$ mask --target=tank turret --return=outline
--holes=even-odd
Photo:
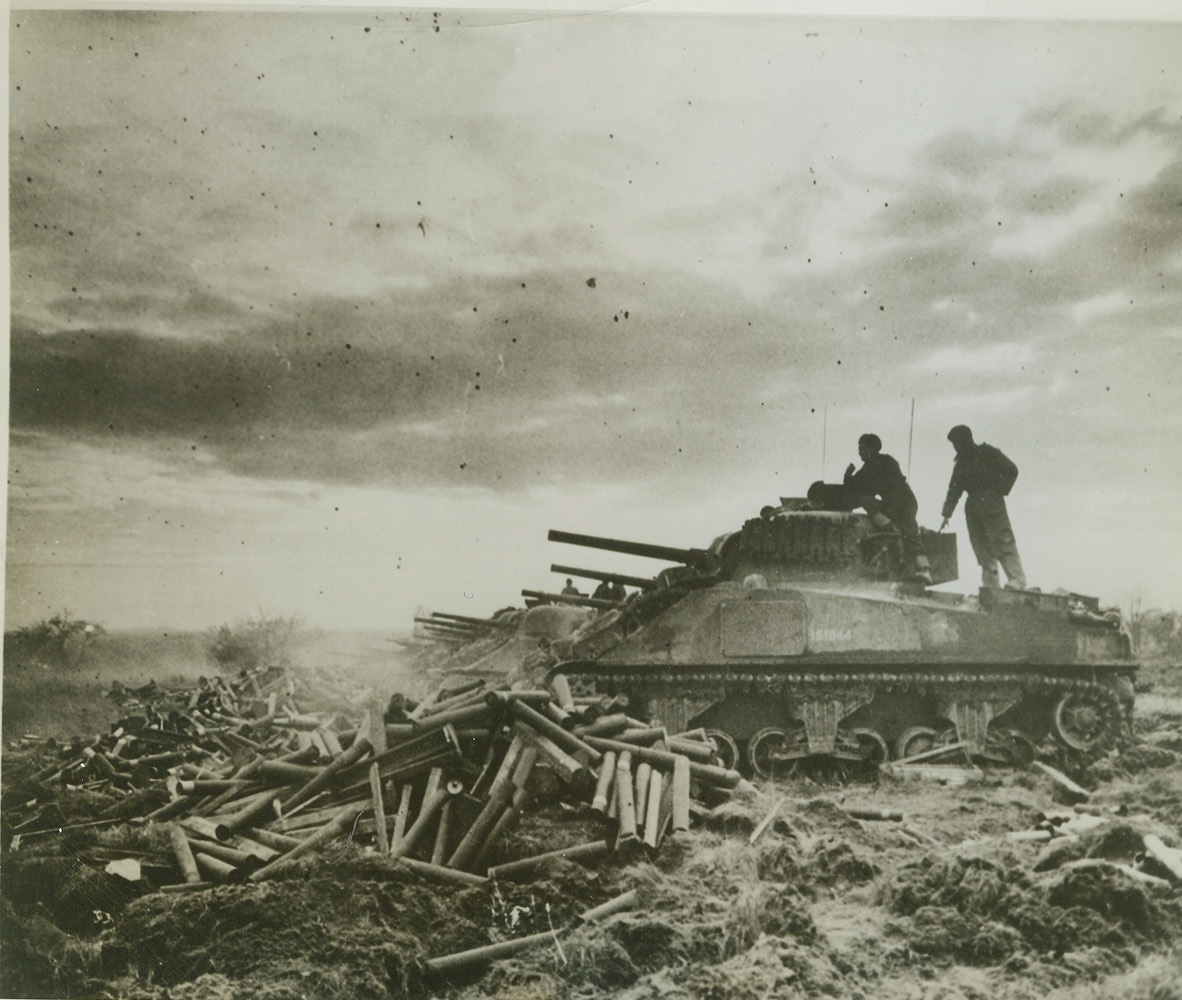
[[[765,507],[759,517],[747,520],[739,531],[717,537],[707,549],[687,549],[553,530],[548,533],[548,540],[682,564],[702,575],[739,582],[755,573],[771,583],[789,579],[834,578],[912,582],[915,577],[905,558],[902,538],[884,517],[853,512],[844,485],[814,482],[806,498],[782,498],[779,507]],[[921,529],[920,538],[931,566],[931,586],[954,581],[958,576],[956,535]],[[588,575],[602,579],[612,576],[589,571]],[[658,585],[650,580],[646,589]],[[567,567],[551,567],[557,572]]]

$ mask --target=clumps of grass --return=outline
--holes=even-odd
[[[1168,898],[1158,899],[1117,871],[1098,867],[1062,869],[1038,884],[1021,869],[980,858],[929,858],[901,869],[880,891],[880,902],[893,914],[911,918],[893,924],[916,953],[951,955],[969,964],[993,964],[1022,952],[1062,954],[1091,947],[1103,948],[1116,954],[1168,940],[1182,925],[1182,905]]]
[[[1179,753],[1164,746],[1146,743],[1142,743],[1127,749],[1115,756],[1097,761],[1089,767],[1089,777],[1092,782],[1110,781],[1119,776],[1134,776],[1146,771],[1159,770],[1175,767],[1182,757]]]
[[[915,911],[906,933],[910,947],[918,953],[937,956],[947,955],[971,965],[989,965],[1006,958],[1021,947],[1021,936],[1016,930],[1003,924],[964,914],[949,906],[924,906]]]
[[[524,967],[516,961],[505,961],[497,964],[479,984],[480,996],[511,998],[515,1000],[568,1000],[569,996],[566,985],[549,972]]]
[[[690,995],[701,1000],[765,1000],[770,997],[795,995],[800,985],[800,977],[796,969],[800,957],[789,943],[762,937],[746,952],[718,965],[697,969],[690,976],[686,985]]]
[[[735,799],[723,803],[712,809],[703,822],[704,828],[723,835],[737,835],[745,837],[750,834],[761,819],[752,803],[743,799]]]
[[[645,971],[629,951],[628,944],[640,942],[649,934],[668,943],[673,928],[648,929],[649,921],[639,924],[629,917],[617,917],[609,926],[579,929],[563,941],[561,958],[554,954],[528,956],[531,969],[540,966],[548,970],[563,983],[564,996],[581,987],[599,990],[613,990],[632,985]],[[646,949],[651,956],[653,949],[651,941]]]
[[[1113,823],[1085,832],[1076,839],[1062,838],[1062,842],[1052,841],[1044,851],[1033,867],[1034,871],[1052,871],[1071,861],[1084,858],[1103,859],[1122,863],[1131,861],[1136,855],[1145,849],[1141,832],[1127,823]]]
[[[104,847],[134,851],[154,852],[171,856],[171,844],[168,826],[162,822],[143,825],[120,825],[97,831],[93,842]]]
[[[38,788],[37,793],[43,803],[51,804],[56,816],[60,816],[60,822],[64,825],[89,821],[98,817],[113,805],[120,801],[113,796],[83,788],[74,790]]]
[[[516,988],[523,983],[539,996],[591,997],[653,981],[669,985],[693,973],[745,955],[761,941],[774,940],[781,947],[813,948],[820,938],[804,894],[790,881],[763,878],[760,857],[774,857],[774,848],[755,852],[743,840],[703,834],[675,872],[650,864],[639,864],[596,884],[597,874],[584,872],[569,884],[554,880],[556,889],[582,888],[584,908],[599,900],[584,895],[590,889],[607,898],[630,887],[640,890],[640,904],[634,911],[621,913],[598,925],[577,928],[561,938],[561,949],[543,947],[496,965],[480,983],[483,995],[516,995]]]
[[[587,988],[611,990],[633,985],[641,979],[669,969],[690,971],[708,969],[745,955],[760,942],[774,939],[787,948],[793,941],[811,945],[819,937],[803,897],[793,888],[763,882],[753,882],[738,886],[730,896],[703,911],[699,903],[695,913],[687,913],[686,900],[679,906],[670,897],[643,912],[620,915],[604,925],[579,929],[563,941],[566,962],[555,965],[553,954],[531,960],[533,969],[540,963],[566,984],[566,996]],[[510,975],[519,980],[523,973],[519,963]],[[492,979],[484,984],[492,988],[502,979]]]
[[[878,876],[880,870],[874,863],[861,856],[846,842],[842,840],[821,842],[806,861],[804,869],[808,878],[816,885],[831,886],[841,883],[855,885],[870,882]]]
[[[35,912],[49,919],[61,930],[84,937],[92,937],[111,923],[139,894],[139,890],[123,879],[86,864],[77,857],[58,856],[10,857],[5,860],[4,881],[4,899],[11,903],[16,913],[26,916]]]
[[[748,950],[764,935],[799,940],[810,944],[818,939],[818,932],[804,896],[792,885],[760,882],[741,887],[727,906],[716,940],[720,957],[725,959]]]
[[[1136,811],[1150,812],[1166,828],[1182,829],[1182,766],[1152,772],[1135,780],[1127,776],[1121,776],[1104,789],[1104,801],[1129,802],[1136,803]]]
[[[375,865],[357,864],[258,885],[222,888],[199,894],[146,896],[128,908],[112,935],[112,946],[122,950],[125,974],[140,988],[148,983],[172,987],[217,971],[250,986],[250,995],[267,995],[262,985],[280,995],[302,995],[329,998],[421,996],[423,990],[422,965],[428,954],[444,954],[487,942],[491,911],[487,891],[428,887],[403,872],[388,869],[386,878]]]
[[[1154,940],[1168,933],[1167,923],[1162,912],[1140,885],[1131,883],[1122,877],[1100,868],[1066,869],[1049,887],[1046,894],[1046,902],[1069,913],[1079,908],[1096,913],[1113,931],[1103,933],[1103,943],[1125,943],[1115,936],[1144,941]]]
[[[1138,853],[1144,850],[1144,842],[1141,832],[1127,823],[1113,823],[1087,832],[1080,838],[1086,849],[1086,856],[1121,861],[1130,860]]]
[[[904,867],[885,884],[880,894],[880,901],[893,913],[910,916],[924,906],[951,907],[963,913],[989,917],[1000,911],[1011,896],[1011,885],[1024,886],[1028,882],[1021,870],[1008,870],[984,858],[937,858],[930,855],[918,862]]]
[[[677,873],[679,880],[684,879],[697,888],[697,897],[706,902],[728,896],[737,885],[758,879],[758,856],[748,848],[746,840],[730,839],[713,836],[702,836],[693,851],[686,856],[684,865]]]
[[[7,996],[84,995],[98,995],[104,985],[98,978],[102,974],[100,942],[92,939],[82,940],[59,929],[40,911],[21,913],[6,898],[0,901],[0,934],[4,947],[4,960],[0,965],[0,993]]]
[[[1074,985],[1064,990],[1056,989],[1047,994],[1046,1000],[1182,1000],[1182,984],[1179,980],[1178,970],[1182,967],[1182,949],[1176,948],[1169,952],[1143,957],[1134,968],[1108,977],[1099,982]]]
[[[818,826],[856,836],[861,835],[863,831],[859,821],[846,812],[840,805],[830,799],[824,797],[811,799],[794,810],[794,817],[802,820],[814,827]]]
[[[798,846],[795,841],[776,839],[762,841],[758,846],[756,861],[758,878],[768,881],[785,881],[797,884],[803,882],[803,868]]]

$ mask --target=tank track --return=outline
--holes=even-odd
[[[652,686],[655,681],[676,682],[680,685],[741,685],[759,693],[777,693],[789,687],[815,684],[826,687],[867,682],[903,686],[968,683],[1016,684],[1028,689],[1051,686],[1079,688],[1095,687],[1107,690],[1106,686],[1093,680],[1036,675],[1031,672],[1006,674],[962,672],[935,673],[913,670],[829,673],[787,673],[776,671],[735,671],[728,667],[724,673],[704,668],[683,667],[671,668],[660,666],[618,669],[597,663],[583,664],[568,662],[557,665],[552,671],[595,684],[622,687],[633,685]]]
[[[593,661],[573,661],[557,665],[550,673],[562,673],[587,694],[625,694],[647,704],[672,732],[683,729],[709,709],[739,699],[790,701],[796,709],[787,724],[800,723],[806,732],[797,735],[794,756],[825,757],[849,758],[850,733],[859,733],[867,756],[899,757],[899,743],[855,722],[858,710],[885,696],[901,698],[903,707],[916,710],[918,726],[933,734],[933,746],[952,739],[965,744],[970,756],[996,763],[1026,763],[1050,731],[1071,755],[1088,760],[1114,747],[1127,731],[1126,714],[1115,686],[1100,679],[1094,669],[1090,677],[1070,676],[1080,669],[950,669],[946,666],[848,669],[825,672],[775,669],[718,670],[707,666],[616,667]],[[765,728],[755,734],[724,725],[716,728],[718,738],[742,758],[740,748],[750,737],[765,736]],[[941,709],[919,723],[919,704],[925,700]]]

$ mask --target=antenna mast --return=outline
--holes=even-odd
[[[913,440],[915,401],[914,396],[911,401],[909,436],[907,473],[907,477],[910,478],[911,474],[912,444]]]

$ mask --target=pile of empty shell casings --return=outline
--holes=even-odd
[[[628,717],[625,702],[603,698],[574,699],[560,679],[553,690],[511,690],[479,680],[453,685],[420,702],[396,695],[383,710],[346,712],[284,711],[277,699],[265,699],[261,715],[238,719],[241,728],[196,734],[155,764],[154,779],[124,790],[106,778],[112,807],[80,825],[167,822],[172,856],[148,861],[143,888],[167,892],[196,891],[224,882],[261,881],[280,875],[317,851],[379,854],[428,878],[468,885],[483,884],[488,878],[527,879],[555,856],[588,862],[619,851],[643,853],[657,850],[667,836],[688,830],[694,814],[750,787],[737,772],[718,765],[704,730],[671,735],[658,725]],[[517,858],[504,849],[506,835],[525,812],[558,803],[586,823],[573,825],[583,839],[559,850]],[[30,815],[7,831],[18,839],[59,834],[71,828],[60,813]],[[139,743],[87,748],[118,776],[127,766],[122,754]],[[51,764],[26,777],[60,782]]]

